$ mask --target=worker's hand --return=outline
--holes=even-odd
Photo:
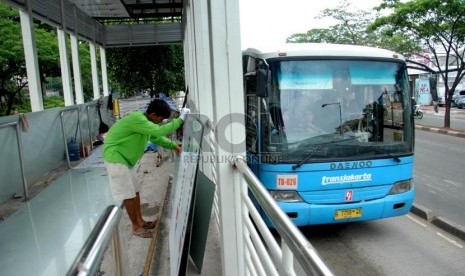
[[[176,145],[173,149],[178,156],[181,154],[182,150],[182,148],[180,146]]]
[[[180,117],[178,118],[180,118],[184,121],[185,121],[185,117],[187,113],[188,114],[190,113],[190,109],[188,108],[182,108],[180,115]]]

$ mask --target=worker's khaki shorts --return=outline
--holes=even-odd
[[[126,199],[136,198],[136,192],[140,191],[141,184],[137,177],[136,173],[134,169],[122,164],[114,163],[104,162],[109,176],[109,182],[114,201],[122,201]]]

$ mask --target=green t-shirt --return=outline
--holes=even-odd
[[[182,124],[182,120],[178,118],[164,125],[157,125],[148,120],[143,112],[138,111],[132,113],[115,123],[110,129],[105,138],[103,148],[103,160],[112,163],[118,163],[133,167],[142,156],[147,145],[148,141],[168,149],[173,149],[176,143],[164,137],[179,128]]]

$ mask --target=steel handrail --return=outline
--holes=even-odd
[[[328,276],[333,274],[323,261],[317,252],[311,244],[292,222],[276,203],[268,192],[263,186],[260,181],[249,168],[242,156],[237,156],[234,160],[234,165],[245,178],[248,186],[259,203],[271,220],[282,238],[302,267],[309,275],[323,275]]]
[[[86,106],[86,111],[88,124],[89,138],[91,150],[94,150],[93,146],[92,137],[92,132],[90,117],[89,111],[90,107],[97,106],[98,103],[93,103],[95,104],[90,104]],[[97,108],[99,108],[98,106]]]
[[[23,185],[24,197],[24,201],[28,201],[29,199],[28,189],[25,174],[24,162],[23,157],[23,151],[21,137],[19,128],[19,124],[16,122],[11,122],[9,123],[5,123],[0,125],[0,128],[12,126],[15,126],[16,137],[17,141],[18,150],[20,166],[21,173]]]
[[[94,228],[90,234],[86,242],[75,259],[67,274],[68,276],[75,275],[83,276],[84,275],[95,275],[98,269],[105,250],[109,244],[111,238],[113,237],[114,245],[119,243],[114,241],[118,239],[118,225],[122,215],[122,211],[121,208],[115,205],[110,205],[100,217]],[[117,266],[115,271],[117,275],[122,275],[122,265],[119,245],[113,248]]]

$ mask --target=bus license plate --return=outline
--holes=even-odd
[[[298,176],[293,174],[294,175],[277,175],[276,182],[276,188],[278,189],[297,190],[298,188]]]
[[[352,218],[358,218],[362,216],[362,208],[354,208],[354,209],[336,210],[334,218],[335,218],[335,220],[345,219]]]

